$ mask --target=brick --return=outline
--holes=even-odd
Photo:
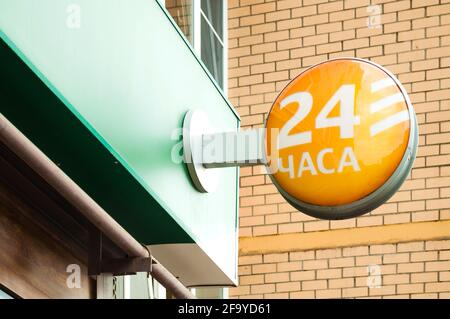
[[[246,16],[250,15],[250,7],[241,7],[237,8],[229,9],[227,13],[228,13],[228,18],[230,19],[238,17]]]
[[[240,276],[243,275],[247,275],[251,274],[251,272],[252,266],[248,265],[247,266],[243,266],[239,265],[238,268],[238,273]]]
[[[421,294],[411,294],[411,299],[437,299],[438,297],[438,295],[434,293],[423,293]]]
[[[446,292],[450,291],[450,282],[440,282],[438,283],[426,283],[425,286],[425,292]]]
[[[340,41],[345,40],[354,39],[355,37],[355,30],[348,30],[342,31],[332,30],[338,32],[332,32],[329,34],[329,38],[330,42]],[[328,31],[326,32],[331,32],[329,31]]]
[[[450,4],[445,4],[447,5],[428,6],[426,9],[426,15],[429,16],[437,15],[441,15],[445,13],[450,13]]]
[[[439,281],[450,281],[450,271],[444,271],[439,273]],[[431,279],[430,281],[432,281]],[[437,281],[436,279],[435,281]]]
[[[292,10],[292,17],[300,17],[316,15],[317,13],[317,6],[313,5],[311,6],[302,6],[301,8],[297,8]]]
[[[354,257],[343,257],[345,258],[340,258],[330,259],[329,262],[329,266],[330,268],[334,268],[351,267],[355,265],[355,261]]]
[[[403,294],[420,293],[424,292],[424,285],[420,283],[416,283],[414,284],[403,284],[397,285],[397,294]]]
[[[291,58],[297,58],[301,57],[310,56],[314,55],[316,51],[315,52],[315,47],[307,47],[303,48],[295,49],[291,50]]]
[[[239,259],[239,265],[247,265],[258,264],[262,263],[262,256],[260,255],[255,255],[253,256],[240,256]]]
[[[370,38],[370,42],[371,46],[386,44],[392,43],[396,43],[397,39],[396,34],[382,34],[384,35],[379,35],[371,36]],[[423,57],[425,54],[425,52],[423,52]]]
[[[326,289],[327,287],[327,280],[313,280],[311,281],[303,281],[301,285],[301,289],[304,290],[315,290]]]
[[[366,287],[360,287],[358,288],[346,288],[342,289],[342,297],[344,298],[361,297],[368,296],[368,288]]]
[[[291,11],[289,10],[280,10],[282,11],[278,11],[267,13],[265,15],[266,22],[269,22],[282,20],[291,18]]]
[[[263,256],[264,263],[281,262],[289,261],[288,260],[288,253],[277,253],[273,254],[268,254]]]
[[[343,278],[341,279],[329,279],[328,282],[328,287],[332,289],[335,288],[345,288],[354,287],[355,283],[354,279],[352,278]]]
[[[370,248],[370,253],[371,255],[386,254],[391,254],[396,252],[396,245],[390,244],[386,244],[382,245],[371,245]]]
[[[409,53],[411,50],[411,42],[409,41],[408,41],[401,43],[389,44],[384,46],[384,54],[397,53],[408,51]]]
[[[344,8],[347,9],[359,7],[366,7],[370,5],[370,0],[344,0]]]
[[[273,214],[277,213],[277,205],[269,205],[265,204],[267,205],[258,206],[254,206],[253,209],[253,215],[260,215]]]
[[[439,211],[434,211],[428,210],[428,211],[412,213],[412,222],[427,221],[439,220]]]
[[[368,267],[366,266],[361,266],[359,267],[349,267],[343,268],[343,277],[354,277],[367,276],[368,274]]]
[[[450,268],[450,261],[429,261],[431,262],[426,262],[425,268],[427,272],[430,271],[442,271],[449,270]]]
[[[328,267],[328,261],[326,260],[308,260],[303,262],[303,269],[307,270],[316,269],[323,269]]]
[[[347,40],[343,42],[343,49],[345,50],[361,48],[370,46],[369,45],[369,39],[367,38],[363,38],[365,39],[359,39]]]
[[[356,219],[347,219],[345,220],[334,220],[330,221],[330,229],[337,229],[348,228],[352,228],[356,227]]]
[[[317,259],[321,259],[328,258],[326,259],[332,258],[341,257],[342,254],[341,249],[335,248],[337,249],[333,249],[317,250],[316,253],[316,257]]]
[[[265,293],[275,292],[275,284],[262,284],[258,285],[252,285],[251,288],[251,292],[252,294]]]
[[[264,204],[265,200],[264,196],[253,196],[249,197],[244,197],[240,198],[240,206],[244,207],[247,206],[252,206]]]
[[[425,210],[425,201],[411,201],[407,202],[403,202],[399,203],[398,210],[400,212],[421,211],[420,210]]]
[[[311,299],[315,298],[315,294],[314,291],[299,291],[297,292],[292,292],[289,294],[290,298],[297,299],[295,298],[304,299]]]
[[[328,34],[321,34],[323,35],[319,35],[309,36],[304,38],[303,41],[304,46],[307,46],[320,44],[327,43],[328,41]]]
[[[285,282],[289,281],[289,272],[284,272],[280,273],[277,273],[265,274],[265,282],[268,283]],[[278,292],[278,289],[277,290]]]
[[[425,9],[423,8],[416,8],[418,9],[409,10],[398,12],[398,21],[414,19],[413,21],[414,21],[425,16]]]
[[[416,178],[433,177],[439,176],[439,168],[435,167],[430,167],[432,168],[426,167],[428,168],[417,168],[412,170],[412,178]]]
[[[384,24],[384,32],[386,33],[390,33],[402,31],[411,30],[411,22],[409,21],[402,21],[400,22],[396,22],[392,23]]]
[[[397,214],[384,216],[384,223],[387,224],[394,224],[409,223],[411,220],[411,216],[409,213],[406,213],[402,214]],[[407,211],[410,211],[408,208]],[[406,209],[406,208],[407,207],[403,208]],[[422,210],[424,209],[423,207]],[[421,209],[416,209],[419,210]]]
[[[424,249],[424,242],[410,242],[408,243],[399,243],[397,246],[397,251],[399,252],[403,252],[420,251]]]
[[[428,178],[426,181],[426,187],[429,188],[440,187],[444,187],[450,185],[450,177],[437,177],[435,178]]]
[[[290,252],[289,255],[289,259],[290,261],[301,260],[310,260],[315,258],[315,252],[313,251],[308,251],[304,252]]]
[[[415,273],[411,274],[411,282],[414,283],[432,282],[436,282],[438,279],[438,273],[436,272],[428,272],[424,273]]]
[[[329,229],[329,221],[312,221],[314,222],[309,222],[305,223],[304,227],[305,231],[316,231],[325,230]]]
[[[386,286],[382,286],[379,288],[375,288],[369,289],[369,295],[371,296],[390,295],[394,295],[395,293],[395,285],[384,285]]]
[[[420,262],[415,262],[417,263],[411,263],[399,264],[398,267],[398,273],[408,273],[423,272],[424,270],[424,263]]]
[[[249,285],[260,284],[264,283],[264,275],[251,275],[247,276],[240,276],[239,279],[239,285]]]
[[[251,55],[239,58],[239,66],[241,67],[245,67],[250,65],[259,64],[264,62],[264,56],[261,54],[253,54],[255,55]],[[249,85],[254,84],[256,83],[260,83],[261,82],[254,81],[245,85]],[[244,86],[244,84],[240,82],[239,84],[240,86]]]
[[[265,18],[264,14],[259,14],[257,15],[253,15],[240,18],[240,25],[242,26],[246,26],[259,24],[264,23],[265,19]]]
[[[442,260],[450,260],[450,250],[445,250],[447,251],[440,251],[439,254],[439,259]]]
[[[357,266],[366,265],[379,265],[382,263],[382,259],[381,256],[359,256],[361,257],[356,257],[356,264]]]
[[[361,256],[368,255],[369,251],[369,248],[366,246],[359,246],[355,247],[343,248],[343,256],[347,257],[348,256]]]
[[[246,295],[250,294],[250,286],[246,286],[242,285],[235,288],[231,289],[230,290],[230,295],[234,296],[241,295]]]
[[[322,24],[326,23],[329,21],[328,18],[328,14],[317,14],[313,16],[307,16],[303,18],[303,25],[305,26]]]
[[[278,231],[280,234],[284,233],[288,233],[303,232],[303,223],[290,223],[288,224],[279,224],[278,227]]]
[[[240,220],[240,226],[244,227],[249,226],[260,225],[264,224],[264,216],[252,216],[250,217],[241,217]]]
[[[280,10],[289,9],[301,7],[301,1],[297,0],[281,0],[277,1],[277,10]]]
[[[315,279],[315,271],[311,270],[307,271],[290,272],[290,280],[293,281],[302,281]]]
[[[383,223],[383,217],[381,216],[363,216],[365,217],[360,217],[357,219],[357,223],[358,227],[366,227],[371,226],[382,225]]]
[[[331,43],[319,45],[316,48],[317,54],[329,53],[333,52],[342,51],[342,44],[339,42],[334,42],[336,43]]]
[[[339,21],[347,21],[352,19],[355,18],[355,11],[353,10],[342,10],[344,11],[332,12],[329,14],[329,18],[330,22]]]
[[[294,261],[290,262],[282,262],[277,264],[277,271],[279,272],[292,271],[296,271],[301,269],[301,262],[297,261]],[[306,269],[305,267],[304,269]]]
[[[289,298],[289,293],[267,293],[269,294],[264,294],[264,298],[271,299],[285,299]],[[257,299],[261,299],[263,298],[259,298]]]
[[[261,4],[253,5],[251,7],[251,13],[252,15],[264,13],[269,12],[277,10],[276,9],[275,3],[263,3],[265,4]]]
[[[409,191],[397,191],[389,200],[389,202],[393,202],[410,201],[411,199],[411,192]]]
[[[341,278],[342,274],[342,270],[340,269],[325,269],[323,270],[317,270],[317,279],[324,279],[337,278]]]
[[[342,30],[342,22],[332,22],[334,23],[330,23],[319,25],[316,28],[317,34],[327,33],[331,33],[331,32],[335,33]],[[354,32],[353,33],[354,35]]]
[[[316,293],[316,298],[326,299],[329,298],[340,298],[342,297],[341,290],[339,289],[330,289],[326,290],[317,290]]]
[[[389,264],[393,263],[397,264],[400,263],[404,263],[409,262],[409,254],[407,253],[401,253],[397,254],[387,254],[383,256],[383,264]]]
[[[408,274],[395,274],[393,275],[387,275],[383,276],[382,281],[383,285],[401,284],[410,282],[410,275]]]
[[[274,263],[270,263],[272,264],[265,264],[253,265],[252,268],[252,272],[253,274],[270,273],[276,272],[276,264]]]
[[[276,214],[266,215],[265,218],[265,223],[268,224],[273,224],[286,223],[290,222],[290,214],[288,213],[284,213],[286,214]]]
[[[253,176],[249,177],[245,177],[240,179],[241,186],[248,186],[259,185],[264,184],[264,176]]]
[[[445,198],[441,199],[435,199],[427,200],[426,203],[426,209],[428,210],[437,209],[450,208],[450,199],[448,198]]]
[[[289,51],[287,50],[283,51],[280,51],[268,53],[264,54],[264,60],[266,63],[269,62],[284,60],[288,59],[289,57]]]
[[[343,10],[343,2],[341,1],[335,1],[337,2],[332,2],[321,4],[318,5],[318,12],[321,13],[335,12],[338,11]]]
[[[302,27],[303,23],[301,18],[296,18],[292,19],[279,21],[276,22],[277,29],[280,30],[293,29]]]
[[[253,229],[253,235],[255,236],[259,236],[276,234],[277,232],[277,226],[275,225],[267,225],[263,226],[254,226]]]
[[[282,292],[299,291],[300,289],[300,282],[286,282],[284,283],[277,283],[276,286],[276,291],[278,292]]]

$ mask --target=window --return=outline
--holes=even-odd
[[[226,49],[227,29],[226,1],[222,0],[165,0],[164,3],[166,8],[202,60],[205,65],[219,86],[226,92],[226,69],[227,53]]]
[[[223,26],[223,0],[201,0],[200,16],[201,14],[201,57],[206,66],[221,87],[223,88],[224,77],[223,73],[224,57]]]

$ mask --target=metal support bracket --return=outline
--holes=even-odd
[[[265,164],[265,158],[264,129],[258,129],[235,132],[216,132],[209,123],[208,118],[205,113],[197,110],[193,111],[191,110],[185,115],[183,126],[183,138],[184,160],[187,165],[190,176],[196,188],[201,192],[214,192],[218,184],[220,177],[220,172],[219,168]]]
[[[140,257],[107,258],[103,258],[103,234],[97,229],[91,229],[89,235],[89,247],[88,272],[89,276],[96,276],[105,273],[112,274],[116,276],[133,275],[139,272],[151,272],[152,268],[153,260],[151,256],[146,258]]]

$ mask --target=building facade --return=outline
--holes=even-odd
[[[188,22],[194,6],[177,8],[177,2],[140,0],[134,1],[76,1],[44,0],[37,3],[29,0],[0,1],[0,66],[2,83],[0,93],[0,298],[165,298],[225,297],[223,289],[202,289],[203,286],[233,286],[237,284],[238,168],[226,168],[216,192],[205,194],[196,189],[183,159],[183,126],[188,113],[194,110],[208,114],[211,125],[222,131],[234,132],[238,130],[240,119],[223,92],[225,85],[226,12],[223,2],[195,1],[195,24]],[[189,25],[194,32],[184,34]]]
[[[30,0],[13,0],[0,3],[0,60],[4,84],[0,88],[0,298],[169,298],[195,295],[201,298],[427,298],[450,298],[450,0],[155,0],[117,1],[106,10],[104,0],[43,0],[35,7]],[[219,192],[204,195],[195,189],[186,166],[178,159],[181,136],[173,133],[181,128],[186,112],[196,107],[207,113],[215,129],[226,132],[262,128],[273,101],[290,80],[314,64],[337,57],[358,57],[376,62],[395,74],[409,93],[419,124],[419,148],[412,172],[399,191],[388,202],[368,214],[347,220],[319,220],[297,211],[282,198],[262,165],[226,169]],[[131,258],[150,258],[154,266],[149,280],[145,271],[113,271],[102,259],[129,262]]]
[[[325,60],[340,57],[356,57],[371,60],[385,67],[397,76],[408,92],[418,119],[420,137],[418,154],[412,172],[399,191],[385,204],[366,215],[354,219],[332,221],[318,220],[298,212],[283,199],[271,182],[262,166],[240,168],[240,193],[239,287],[230,290],[231,298],[450,298],[450,292],[450,12],[450,2],[445,0],[406,1],[376,0],[348,0],[338,1],[316,0],[228,0],[229,52],[229,97],[242,119],[241,127],[245,129],[262,127],[273,102],[283,87],[304,69]]]

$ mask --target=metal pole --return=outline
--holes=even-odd
[[[68,176],[40,150],[29,140],[11,123],[0,113],[0,140],[25,162],[75,207],[96,227],[106,236],[109,238],[130,257],[149,257],[149,252],[137,241],[104,210]],[[185,299],[195,298],[190,291],[163,266],[155,260],[157,263],[153,265],[151,275],[165,287],[173,293],[176,298]]]

